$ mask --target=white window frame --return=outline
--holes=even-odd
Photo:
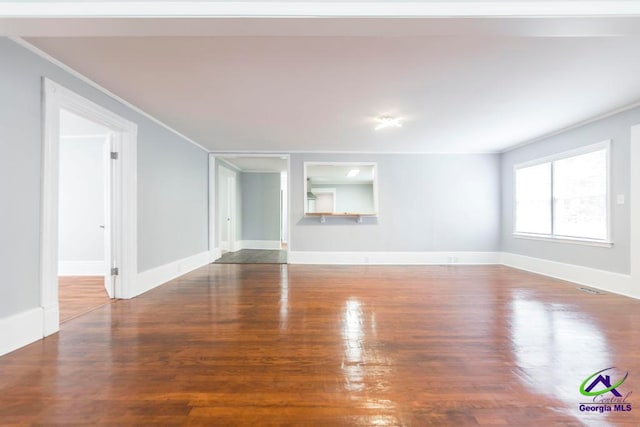
[[[517,238],[546,241],[602,247],[612,247],[613,243],[611,237],[611,140],[606,140],[601,142],[588,145],[578,148],[514,165],[513,170],[513,236]],[[516,230],[517,207],[516,180],[517,170],[546,163],[552,163],[551,168],[551,183],[552,189],[554,183],[553,170],[553,162],[601,150],[604,149],[606,154],[606,184],[607,192],[606,211],[607,235],[605,239],[595,239],[556,235],[554,233],[555,210],[553,189],[551,195],[551,234],[544,234],[520,232]]]

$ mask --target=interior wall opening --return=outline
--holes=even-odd
[[[226,155],[216,157],[216,207],[218,242],[222,255],[215,263],[270,263],[283,264],[287,263],[287,257],[289,225],[288,157],[273,155],[268,156]]]
[[[61,323],[85,313],[110,302],[114,295],[114,291],[109,270],[111,263],[110,243],[112,239],[110,220],[111,201],[110,192],[110,174],[111,132],[108,128],[64,109],[60,109],[59,146],[58,237],[58,290]]]

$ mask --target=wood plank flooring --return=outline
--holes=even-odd
[[[109,304],[112,300],[108,296],[104,287],[104,278],[101,276],[58,276],[59,292],[60,322],[64,322],[88,312],[105,304]]]
[[[283,264],[287,264],[287,254],[286,250],[262,250],[245,249],[237,251],[224,253],[221,258],[215,261],[216,263],[223,264],[265,263]]]
[[[131,300],[119,300],[64,323],[60,333],[0,358],[0,425],[284,425],[527,426],[640,426],[640,301],[610,294],[596,295],[578,291],[576,285],[500,266],[421,267],[261,265],[211,264]],[[611,367],[630,373],[626,381],[616,389],[633,405],[630,412],[584,413],[578,403],[592,400],[579,393],[580,384],[594,372]],[[607,371],[615,381],[619,372]]]

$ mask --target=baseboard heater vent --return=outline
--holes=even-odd
[[[589,288],[583,287],[579,287],[581,288],[576,288],[580,291],[595,295],[603,295],[606,293],[604,292],[603,292]]]

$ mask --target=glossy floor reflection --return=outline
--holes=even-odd
[[[580,383],[592,373],[613,366],[630,372],[619,392],[640,391],[640,334],[635,326],[640,320],[640,301],[614,295],[594,295],[578,291],[576,285],[500,266],[406,267],[245,265],[210,265],[137,298],[107,305],[63,324],[61,333],[0,358],[0,424],[9,424],[276,425],[595,425],[640,425],[640,397],[631,412],[583,413],[578,404],[586,399],[579,391]],[[635,405],[634,393],[627,401]]]
[[[59,314],[60,322],[62,323],[102,306],[114,302],[108,296],[104,287],[104,277],[100,276],[58,276],[59,294]]]

